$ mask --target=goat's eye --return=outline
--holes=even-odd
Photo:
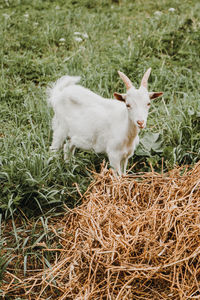
[[[130,104],[126,103],[128,104],[126,104],[127,108],[131,108]]]

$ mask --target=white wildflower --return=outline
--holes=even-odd
[[[87,33],[75,32],[74,33],[75,36],[79,36],[86,39],[88,38],[88,34]]]
[[[175,8],[169,8],[168,11],[170,12],[174,12],[175,10]]]
[[[65,40],[66,42],[65,38],[60,38],[59,41],[59,45],[62,45],[60,46],[65,45]]]
[[[74,35],[81,35],[81,33],[79,32],[74,32]]]
[[[162,12],[160,11],[155,11],[154,14],[156,16],[161,16],[162,14]]]
[[[60,6],[57,5],[55,8],[56,10],[60,10]]]
[[[88,38],[88,34],[87,33],[83,33],[82,36],[87,39]]]
[[[74,37],[74,40],[78,42],[82,42],[84,40],[80,37]]]
[[[23,15],[25,16],[24,17],[27,19],[29,18],[29,14],[27,13]]]

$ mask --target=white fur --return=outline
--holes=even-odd
[[[50,150],[58,150],[66,140],[66,143],[64,147],[65,159],[69,159],[69,153],[73,153],[76,147],[87,150],[93,149],[97,153],[103,152],[107,154],[111,166],[117,171],[119,175],[126,172],[128,158],[132,156],[136,147],[139,143],[139,137],[138,135],[140,128],[137,121],[143,121],[142,129],[146,126],[149,104],[150,102],[149,95],[146,88],[142,87],[138,89],[131,87],[123,97],[125,102],[119,101],[115,99],[106,99],[81,86],[76,84],[80,78],[78,77],[62,76],[48,91],[48,101],[54,109],[54,115],[52,124],[53,130],[53,141]]]

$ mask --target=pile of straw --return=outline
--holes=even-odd
[[[45,268],[40,272],[21,281],[9,286],[10,292],[20,291],[21,295],[25,293],[27,299],[71,299],[75,300],[109,299],[113,300],[130,299],[200,299],[200,162],[192,170],[177,168],[166,174],[160,174],[153,172],[143,174],[129,175],[119,178],[113,176],[112,172],[104,168],[100,174],[95,174],[95,182],[91,185],[89,190],[83,197],[83,204],[67,213],[54,230],[63,227],[62,232],[59,236],[60,249],[48,249],[44,251],[55,251],[59,254],[51,268]]]

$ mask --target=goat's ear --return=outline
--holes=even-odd
[[[163,95],[163,92],[149,92],[149,96],[151,100],[152,100],[159,97]]]
[[[125,102],[126,100],[126,94],[121,94],[116,92],[112,95],[114,95],[114,98],[120,101],[121,101]]]

